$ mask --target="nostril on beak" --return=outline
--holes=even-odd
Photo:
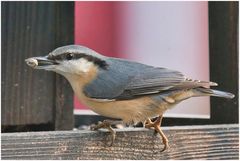
[[[37,66],[38,66],[38,61],[34,58],[27,58],[29,59],[25,59],[26,64],[33,68]]]

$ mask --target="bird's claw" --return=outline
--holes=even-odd
[[[168,143],[168,139],[167,142],[163,142],[165,141],[163,140],[162,139],[164,147],[163,148],[160,152],[164,152],[166,150],[170,148]]]
[[[101,127],[102,125],[101,126],[102,122],[100,121],[99,120],[98,124],[93,124],[90,126],[90,130],[94,131],[99,129],[103,127]]]
[[[164,145],[164,148],[159,152],[162,152],[169,148],[168,140],[164,133],[163,132],[160,127],[161,126],[162,116],[160,116],[157,118],[158,119],[153,122],[149,119],[147,120],[144,126],[149,129],[154,128],[155,131],[160,134],[160,135],[162,139],[162,141]]]
[[[116,130],[115,132],[111,126],[111,123],[107,120],[102,121],[104,122],[98,122],[98,124],[96,125],[92,125],[90,126],[90,130],[97,130],[101,128],[105,128],[108,129],[111,134],[112,138],[111,137],[111,142],[109,146],[112,146],[115,140],[116,136]]]

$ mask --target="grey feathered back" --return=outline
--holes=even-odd
[[[140,96],[159,93],[164,91],[169,90],[180,84],[186,80],[183,74],[177,71],[172,70],[164,68],[158,68],[150,66],[135,62],[133,62],[121,59],[113,58],[109,58],[105,60],[109,66],[107,70],[100,70],[100,71],[96,79],[84,88],[84,93],[88,96],[93,98],[104,99],[129,99]]]

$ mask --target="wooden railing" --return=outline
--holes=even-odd
[[[225,124],[223,125],[186,126],[168,127],[163,127],[163,130],[168,137],[170,147],[167,151],[161,152],[160,151],[163,147],[160,137],[151,130],[140,128],[127,128],[117,130],[117,136],[112,148],[107,145],[110,140],[110,134],[104,130],[98,132],[85,130],[69,131],[34,132],[24,133],[2,133],[2,159],[82,159],[129,159],[133,160],[148,159],[239,159],[239,124]]]

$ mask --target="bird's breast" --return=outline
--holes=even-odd
[[[88,107],[93,111],[103,116],[114,118],[121,119],[126,123],[136,123],[142,121],[142,122],[146,120],[147,118],[151,118],[162,114],[167,110],[169,105],[166,101],[160,100],[157,101],[150,96],[145,96],[133,99],[127,100],[107,100],[90,98],[86,96],[83,92],[83,89],[86,84],[86,78],[85,80],[84,78],[85,82],[79,77],[70,77],[66,78],[68,79],[77,97],[81,102],[82,103]]]
[[[78,98],[81,102],[82,103],[87,106],[93,111],[100,115],[112,118],[121,119],[126,123],[136,123],[141,121],[142,122],[146,120],[147,118],[151,118],[162,114],[166,110],[168,105],[167,103],[163,101],[162,103],[157,103],[150,97],[143,97],[130,100],[111,100],[95,99],[87,97],[83,92],[79,92],[79,90],[75,92]]]

